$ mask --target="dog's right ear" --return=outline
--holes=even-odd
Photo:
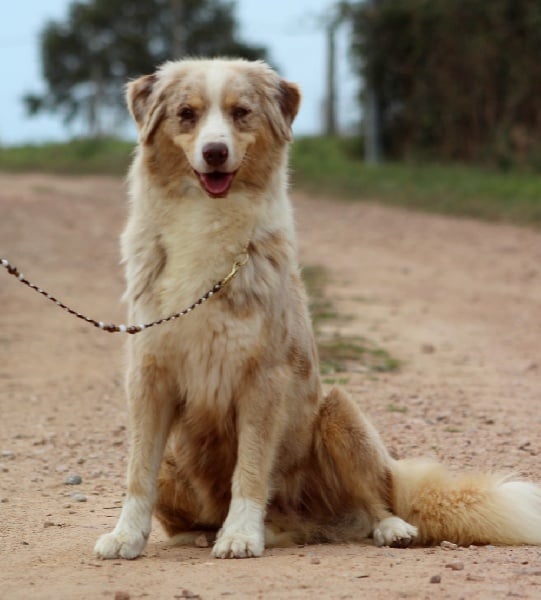
[[[156,98],[153,92],[158,77],[154,74],[146,75],[128,83],[126,89],[126,100],[129,110],[139,129],[141,143],[150,143],[165,113],[165,106],[161,97]]]

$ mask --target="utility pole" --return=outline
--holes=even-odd
[[[382,146],[381,118],[381,106],[379,96],[375,84],[375,75],[372,71],[366,74],[365,83],[365,114],[364,118],[365,128],[365,162],[368,164],[377,164],[381,163],[383,155]],[[377,7],[378,0],[366,0],[374,11]],[[372,44],[377,43],[373,39]]]
[[[337,134],[336,113],[336,45],[335,36],[338,23],[338,19],[334,18],[327,26],[326,37],[327,35],[327,59],[326,82],[325,119],[325,135],[329,136],[333,136]]]
[[[347,19],[351,13],[351,6],[349,2],[345,0],[340,0],[332,7],[330,16],[325,15],[319,18],[323,21],[326,30],[327,50],[326,74],[325,116],[324,131],[325,135],[332,136],[338,134],[338,128],[336,115],[337,99],[336,72],[336,33],[338,29]]]
[[[184,4],[184,0],[170,0],[172,15],[172,47],[173,59],[178,59],[184,57],[187,53],[184,20],[184,15],[185,9]]]

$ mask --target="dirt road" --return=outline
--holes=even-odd
[[[96,538],[115,524],[122,498],[127,449],[123,389],[123,338],[93,329],[56,308],[2,271],[0,277],[0,599],[189,598],[326,598],[541,598],[541,548],[438,548],[401,550],[349,544],[276,549],[255,560],[221,561],[210,559],[208,548],[167,548],[160,527],[155,525],[145,557],[132,562],[95,560],[91,553]],[[403,362],[399,372],[384,374],[353,372],[347,375],[346,388],[371,416],[386,442],[399,456],[428,455],[444,460],[454,468],[477,467],[504,469],[541,481],[541,233],[515,227],[418,214],[366,204],[344,204],[295,196],[302,263],[325,266],[331,276],[327,291],[346,320],[339,321],[340,330],[370,337]],[[118,262],[117,240],[125,215],[125,194],[120,180],[102,178],[66,178],[38,175],[0,175],[0,254],[11,260],[30,278],[78,309],[102,320],[123,323],[122,274]],[[82,484],[68,486],[65,481],[69,475],[80,475]]]

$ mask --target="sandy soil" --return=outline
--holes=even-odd
[[[135,561],[98,561],[91,555],[95,539],[114,525],[122,499],[127,449],[123,385],[123,338],[98,331],[64,313],[2,272],[0,287],[0,599],[55,598],[265,598],[541,598],[541,548],[392,549],[358,545],[330,545],[268,550],[261,559],[230,561],[211,560],[208,548],[168,548],[157,524],[144,557]],[[397,374],[349,373],[346,388],[371,416],[387,444],[400,456],[432,455],[458,468],[475,466],[511,470],[541,482],[541,233],[519,228],[418,214],[367,204],[344,204],[295,196],[302,263],[325,266],[331,275],[328,291],[342,314],[351,316],[337,325],[344,332],[368,336],[404,362]],[[122,182],[114,179],[0,175],[0,252],[33,280],[75,307],[104,321],[123,322],[124,308],[119,301],[123,284],[116,243],[126,212]],[[74,473],[82,477],[81,485],[65,485],[66,478]]]

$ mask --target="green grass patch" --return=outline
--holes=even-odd
[[[26,145],[10,147],[0,147],[0,170],[11,172],[27,172],[32,171],[74,175],[102,174],[123,176],[126,172],[131,159],[134,143],[112,138],[101,138],[99,139],[78,139],[64,143],[52,143],[36,145]]]
[[[302,272],[303,278],[310,300],[310,310],[319,353],[321,374],[329,376],[347,371],[351,368],[362,366],[371,372],[386,372],[396,370],[399,366],[399,361],[390,356],[389,353],[365,338],[358,336],[347,336],[336,334],[330,336],[322,332],[321,324],[343,321],[347,316],[340,315],[336,310],[331,300],[326,297],[325,288],[328,281],[328,276],[326,271],[322,266],[304,266]],[[330,383],[340,382],[344,378],[327,377],[323,382]]]
[[[541,174],[517,170],[503,171],[466,165],[454,164],[450,165],[403,163],[387,163],[375,166],[365,164],[359,156],[358,150],[352,146],[352,139],[324,138],[299,138],[293,145],[291,156],[294,186],[314,193],[328,195],[350,200],[371,200],[409,208],[458,216],[466,216],[495,221],[506,221],[537,226],[541,225]]]
[[[387,163],[376,166],[366,165],[361,158],[357,141],[352,138],[309,137],[296,140],[292,148],[291,157],[294,186],[315,193],[352,201],[369,200],[415,209],[458,216],[464,216],[541,226],[541,174],[517,169],[505,171],[458,164],[420,164],[411,162]],[[0,170],[15,172],[39,171],[60,174],[94,174],[125,175],[130,162],[134,143],[113,138],[78,139],[63,143],[0,147]]]
[[[330,385],[334,385],[345,386],[349,381],[349,377],[327,377],[323,379],[323,383]]]
[[[408,408],[404,406],[400,406],[393,403],[386,404],[386,408],[389,412],[398,413],[404,414],[408,412]]]
[[[330,338],[318,336],[318,347],[320,359],[320,369],[323,374],[332,374],[348,371],[351,367],[361,365],[372,372],[388,372],[396,370],[399,366],[399,361],[395,359],[385,350],[377,346],[371,341],[359,336],[348,336],[336,335]]]

